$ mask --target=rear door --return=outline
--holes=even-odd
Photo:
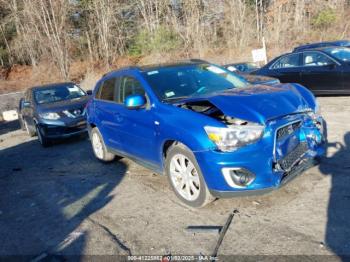
[[[301,84],[303,85],[317,94],[323,94],[330,93],[336,90],[343,90],[342,69],[341,65],[323,53],[318,51],[305,51],[303,54],[302,65]]]
[[[300,83],[301,79],[301,54],[299,53],[292,53],[294,54],[289,54],[281,57],[274,63],[273,63],[269,69],[269,74],[267,75],[278,78],[282,83]]]
[[[118,105],[116,97],[118,85],[119,78],[113,77],[102,82],[96,94],[95,101],[95,115],[98,120],[97,124],[100,131],[103,137],[104,141],[107,146],[115,149],[116,150],[121,150],[120,138],[118,134],[118,130],[120,127],[120,121],[119,117],[120,105]]]

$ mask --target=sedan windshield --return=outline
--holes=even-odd
[[[239,88],[247,86],[249,84],[244,79],[227,70],[217,66],[209,64],[197,64],[193,65],[183,65],[159,68],[155,70],[147,71],[143,73],[144,77],[161,100],[165,101],[168,100],[173,100],[216,92],[234,88]]]
[[[76,85],[74,84],[66,84],[68,85],[54,86],[45,88],[41,88],[34,91],[34,93],[35,101],[39,104],[51,103],[60,101],[73,99],[78,98],[79,98],[86,95],[86,93]]]
[[[339,60],[346,62],[350,62],[350,48],[330,48],[325,51],[332,56],[333,56]]]

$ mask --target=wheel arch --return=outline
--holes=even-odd
[[[194,152],[196,147],[191,143],[189,141],[185,141],[181,139],[169,138],[163,141],[161,145],[161,166],[164,172],[165,162],[168,150],[174,145],[182,144],[183,145],[188,149]]]

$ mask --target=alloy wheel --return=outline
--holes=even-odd
[[[189,201],[193,201],[197,199],[200,193],[200,182],[199,175],[194,165],[189,158],[182,154],[177,154],[172,157],[170,164],[170,177],[176,191],[184,198]]]
[[[96,132],[92,134],[92,141],[93,149],[97,158],[102,159],[103,159],[103,147],[102,142],[98,134]]]

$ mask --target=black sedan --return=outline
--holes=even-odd
[[[85,107],[89,97],[87,93],[74,83],[59,83],[29,88],[25,93],[25,97],[20,100],[19,109],[19,120],[23,129],[25,129],[30,136],[37,135],[39,141],[44,147],[49,145],[53,139],[67,137],[80,134],[86,132],[86,118],[84,112]]]
[[[319,95],[326,94],[330,95],[339,94],[350,94],[350,49],[345,47],[324,47],[322,48],[317,48],[304,50],[299,52],[295,52],[282,55],[274,59],[263,67],[251,73],[253,74],[273,77],[277,78],[283,83],[298,83],[310,89],[314,94]]]

